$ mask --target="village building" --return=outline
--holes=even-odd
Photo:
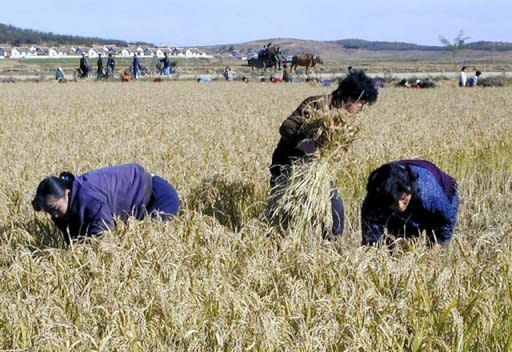
[[[154,57],[163,58],[165,54],[172,56],[186,58],[211,58],[212,56],[196,48],[161,47],[139,46],[118,47],[114,45],[94,45],[90,47],[74,46],[58,46],[46,47],[34,45],[27,47],[12,47],[5,45],[0,48],[0,58],[11,58],[15,59],[45,57],[78,57],[85,55],[91,58],[97,58],[100,54],[106,58],[109,54],[119,57],[133,57],[134,53],[142,57]]]

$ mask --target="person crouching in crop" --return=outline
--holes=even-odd
[[[169,220],[177,215],[180,205],[180,200],[177,192],[173,186],[163,178],[149,173],[139,164],[125,164],[97,169],[76,177],[68,172],[61,173],[59,177],[51,176],[42,180],[37,188],[36,195],[32,202],[34,210],[47,212],[53,221],[61,231],[67,244],[73,240],[91,236],[99,236],[104,232],[114,227],[116,216],[125,222],[130,215],[140,220],[147,215],[153,217],[158,216],[165,220]]]
[[[399,160],[382,165],[370,174],[367,185],[367,194],[363,202],[361,211],[362,245],[381,245],[383,241],[388,243],[392,236],[384,236],[384,229],[390,235],[401,238],[414,238],[419,236],[425,231],[430,245],[444,246],[451,240],[456,223],[459,203],[456,180],[451,176],[447,174],[429,160]]]
[[[306,161],[314,156],[321,146],[318,141],[308,138],[305,127],[309,118],[320,111],[327,111],[337,109],[342,109],[350,113],[359,113],[366,104],[372,104],[377,101],[378,93],[374,80],[367,76],[362,70],[352,70],[349,74],[342,80],[336,90],[327,95],[307,97],[282,124],[279,130],[281,137],[273,153],[270,169],[271,176],[270,182],[273,192],[278,185],[285,184],[290,174],[290,170],[293,163]],[[342,235],[344,226],[344,214],[343,203],[337,189],[333,188],[330,197],[332,205],[332,214],[333,220],[332,235]]]

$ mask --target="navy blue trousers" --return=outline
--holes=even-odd
[[[332,232],[333,235],[338,236],[342,235],[344,228],[344,208],[342,200],[337,189],[335,187],[331,192],[332,216],[333,221]]]

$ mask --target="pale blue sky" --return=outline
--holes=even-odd
[[[512,42],[512,0],[353,0],[349,2],[341,0],[293,1],[285,0],[146,0],[6,0],[0,6],[0,23],[47,32],[135,41],[143,41],[159,44],[184,46],[239,43],[258,39],[277,38],[291,38],[321,40],[334,40],[352,38],[371,40],[396,41],[430,45],[440,45],[439,34],[452,40],[462,28],[470,42],[482,40]]]

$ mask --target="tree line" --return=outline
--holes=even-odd
[[[400,42],[372,41],[357,39],[345,39],[332,42],[342,46],[347,49],[385,50],[410,50],[433,51],[441,51],[449,49],[450,45],[449,41],[441,41],[442,46],[432,46],[422,45]],[[463,48],[475,50],[500,51],[505,51],[512,50],[512,43],[506,42],[483,41],[479,41],[471,43],[465,43],[464,40],[469,38],[463,38]]]
[[[145,45],[148,43],[131,43],[121,40],[97,38],[98,37],[86,37],[67,35],[54,34],[51,32],[44,32],[28,29],[23,29],[10,25],[0,24],[0,43],[5,43],[14,46],[30,45],[34,44],[65,45],[79,45],[90,46],[94,44],[104,45],[105,44],[113,44],[117,46],[128,46],[128,44],[141,44]]]

